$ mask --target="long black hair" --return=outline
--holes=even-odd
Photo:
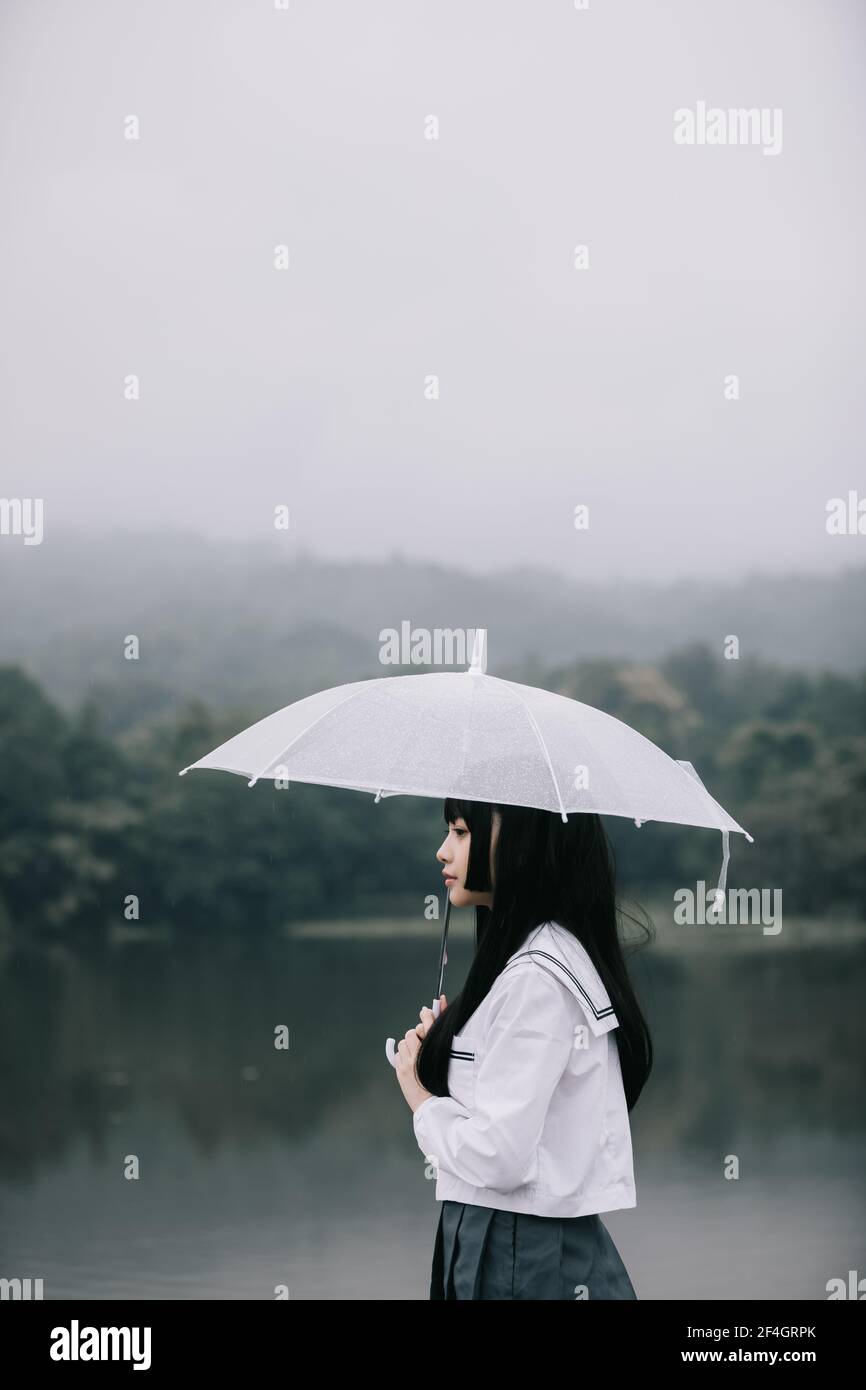
[[[615,854],[598,813],[570,813],[566,823],[558,813],[531,808],[446,798],[443,812],[448,825],[462,817],[470,831],[470,849],[465,888],[473,892],[493,892],[493,907],[475,905],[475,953],[464,985],[429,1029],[418,1054],[416,1069],[421,1085],[435,1095],[448,1095],[447,1075],[452,1041],[476,1010],[513,953],[519,949],[533,928],[550,920],[571,933],[586,949],[608,992],[619,1026],[615,1029],[627,1106],[631,1111],[649,1075],[654,1058],[650,1032],[629,979],[618,929],[618,915],[628,915],[617,905]],[[501,819],[492,857],[494,887],[491,877],[491,838],[494,811]]]

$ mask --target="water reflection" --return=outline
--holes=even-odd
[[[95,951],[8,949],[0,965],[3,1112],[0,1130],[0,1277],[44,1278],[45,1297],[272,1298],[279,1283],[298,1299],[426,1299],[437,1209],[406,1106],[384,1054],[384,1039],[411,1026],[436,984],[437,927],[425,931],[356,937],[303,935],[266,944],[216,939],[205,948],[141,942]],[[685,950],[657,946],[636,956],[633,967],[656,1043],[656,1069],[633,1117],[638,1207],[604,1216],[642,1298],[824,1298],[826,1280],[862,1265],[866,1131],[864,1122],[863,949],[858,943],[786,945],[766,937],[739,950],[727,942]],[[445,988],[458,989],[472,947],[453,930]],[[274,1029],[289,1028],[289,1050],[274,1049]],[[740,1180],[725,1181],[725,1160],[739,1158]],[[137,1182],[123,1177],[129,1155],[141,1165]]]

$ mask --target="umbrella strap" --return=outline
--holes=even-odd
[[[721,912],[725,905],[725,894],[728,864],[730,856],[729,842],[730,832],[726,829],[721,830],[723,846],[723,860],[715,893],[713,909],[716,912]]]

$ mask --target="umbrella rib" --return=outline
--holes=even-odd
[[[317,723],[361,693],[364,688],[368,688],[372,682],[365,681],[359,683],[357,687],[336,704],[324,711],[300,731],[276,756],[271,758],[248,783],[249,788],[254,786],[259,779],[272,765],[285,756],[293,745],[302,737],[315,727]],[[386,682],[390,678],[379,678],[382,682]]]
[[[620,780],[612,772],[609,767],[605,767],[606,774],[617,789],[627,801],[629,794],[624,789]],[[587,730],[584,727],[581,731],[583,736],[590,747],[599,765],[602,763],[598,758],[597,749],[593,739]],[[631,730],[635,733],[638,733],[639,737],[643,738],[644,736],[639,734],[639,731]],[[628,812],[627,817],[634,819]],[[603,710],[598,712],[605,713]],[[587,708],[593,708],[588,705]],[[621,723],[623,721],[614,721]],[[644,741],[649,742],[649,740]]]
[[[517,698],[523,706],[532,728],[540,745],[549,769],[559,804],[562,819],[567,822],[567,815],[565,811],[559,786],[545,742],[531,709],[520,693],[508,682],[503,682],[509,692]]]
[[[476,697],[476,692],[478,688],[477,684],[473,684],[471,688],[469,715],[463,730],[459,772],[458,775],[458,785],[462,785],[465,768],[468,749],[469,734],[471,729]]]

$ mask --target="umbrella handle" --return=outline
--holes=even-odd
[[[385,1054],[388,1061],[392,1067],[396,1067],[399,1056],[394,1038],[390,1037],[386,1040],[385,1049]],[[438,1018],[441,1006],[439,998],[433,1001],[432,1010],[434,1018]]]

